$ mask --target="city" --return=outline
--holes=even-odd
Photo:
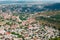
[[[54,8],[52,9],[50,8],[51,9],[47,8],[51,6],[49,5],[50,3],[49,4],[43,3],[45,4],[41,3],[40,5],[38,4],[24,4],[24,5],[17,3],[19,4],[1,4],[0,7],[0,40],[60,40],[60,9],[59,8],[55,8],[54,10]],[[50,6],[45,6],[48,5]],[[52,2],[51,4],[53,4]],[[57,4],[59,4],[58,2]],[[57,39],[54,39],[55,38]]]

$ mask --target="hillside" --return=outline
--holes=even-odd
[[[53,26],[56,28],[58,28],[60,31],[60,11],[49,11],[51,12],[47,12],[39,13],[37,14],[36,19],[40,21],[40,23],[41,23]],[[42,16],[41,17],[41,15],[42,15]]]

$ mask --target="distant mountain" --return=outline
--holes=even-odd
[[[49,5],[43,7],[49,10],[60,10],[60,3],[56,3]]]

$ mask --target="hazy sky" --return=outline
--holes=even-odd
[[[58,0],[0,0],[1,1],[60,1]]]

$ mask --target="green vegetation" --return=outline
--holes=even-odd
[[[51,18],[48,18],[41,16],[40,17],[36,17],[37,20],[45,20],[49,22],[60,22]]]
[[[51,16],[51,18],[55,18],[56,20],[60,20],[60,14],[55,14],[57,15]]]
[[[21,20],[26,20],[28,16],[27,14],[20,14],[19,17]]]
[[[50,40],[60,40],[60,37],[57,37],[49,39]]]
[[[17,33],[14,32],[10,32],[12,33],[10,34],[17,35],[17,38],[23,38],[21,39],[25,40],[23,36]]]
[[[17,33],[13,32],[11,32],[11,34],[16,35],[17,35],[18,38],[22,38],[23,36]]]
[[[49,25],[49,24],[53,26],[54,26],[60,30],[60,11],[52,11],[48,12],[41,13],[37,15],[36,15],[35,19],[41,23]],[[40,15],[45,15],[43,16],[38,16]],[[48,17],[49,15],[51,17]],[[45,17],[46,15],[47,17]]]
[[[22,16],[18,17],[22,20],[26,20],[27,19],[22,17]]]
[[[7,25],[12,25],[12,24],[11,20],[10,22],[6,22]]]

